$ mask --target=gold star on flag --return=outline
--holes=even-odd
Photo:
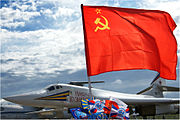
[[[99,14],[101,13],[101,9],[96,9],[96,13]]]

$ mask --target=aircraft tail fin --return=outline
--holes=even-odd
[[[170,92],[180,91],[180,88],[176,87],[174,87],[166,86],[166,82],[165,79],[161,78],[159,75],[159,73],[153,80],[151,83],[151,85],[147,88],[137,93],[138,94],[149,95],[160,98],[163,97],[164,97],[163,94],[164,91],[167,92],[169,91]]]

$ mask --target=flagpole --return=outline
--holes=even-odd
[[[88,82],[89,94],[92,99],[91,83],[90,76],[88,75],[88,71],[90,68],[90,66],[88,66],[87,61],[87,56],[89,56],[87,48],[87,47],[86,43],[87,45],[86,41],[86,33],[84,27],[85,29],[84,19],[83,8],[83,4],[81,4],[82,20],[83,26],[84,40],[85,49],[86,63],[87,70]]]
[[[91,85],[91,81],[89,75],[88,77],[88,85],[90,97],[92,98],[92,94],[91,87],[92,89]]]

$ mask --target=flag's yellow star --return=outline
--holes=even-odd
[[[101,14],[101,9],[96,9],[96,13],[99,14]]]

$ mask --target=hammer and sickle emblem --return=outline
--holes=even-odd
[[[96,24],[99,24],[103,26],[104,27],[101,27],[97,26],[95,30],[96,33],[99,29],[102,30],[108,29],[109,31],[110,27],[108,27],[108,21],[104,16],[100,15],[105,21],[105,24],[100,21],[102,19],[100,18],[95,18],[97,19],[93,22]]]

